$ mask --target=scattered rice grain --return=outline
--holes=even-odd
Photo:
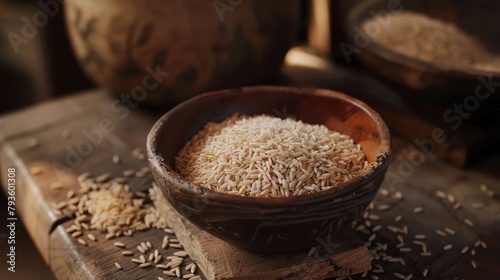
[[[95,181],[97,183],[103,183],[109,180],[111,176],[110,175],[109,173],[105,173],[101,175],[96,178]]]
[[[469,246],[464,246],[461,252],[463,254],[464,254],[469,250]]]
[[[120,164],[121,162],[121,160],[119,156],[115,154],[115,155],[112,156],[112,162],[115,164]]]
[[[446,251],[452,249],[453,247],[453,245],[452,244],[448,244],[444,246],[443,249],[444,250]]]
[[[146,252],[145,251],[143,247],[139,245],[140,246],[137,246],[138,251],[142,254]]]
[[[85,181],[86,180],[91,177],[91,173],[89,172],[85,172],[81,174],[77,177],[77,181],[81,183]]]
[[[474,225],[472,221],[468,219],[464,219],[463,222],[467,225],[471,227],[475,226]]]
[[[131,259],[132,262],[140,264],[143,264],[143,261],[139,259],[135,258]]]
[[[157,264],[156,266],[157,268],[166,269],[168,268],[166,265],[162,264]]]
[[[39,175],[43,173],[43,169],[41,167],[35,166],[37,167],[33,167],[30,169],[30,173],[33,175]]]
[[[176,277],[176,276],[175,272],[169,271],[164,271],[163,273],[167,275],[172,277]]]
[[[158,263],[162,260],[163,256],[161,255],[157,255],[159,256],[155,257],[154,262],[155,263],[157,264]]]
[[[435,233],[441,236],[446,237],[447,236],[446,233],[440,230],[436,230],[435,232],[437,232]]]
[[[58,190],[63,189],[63,185],[59,182],[54,182],[50,184],[50,188],[53,190]]]
[[[121,255],[126,256],[132,256],[133,254],[133,252],[126,250],[127,251],[123,251],[122,250]]]
[[[81,244],[85,246],[87,246],[87,242],[84,240],[80,238],[78,238],[77,241]]]
[[[451,235],[455,235],[455,231],[454,230],[447,227],[446,226],[444,230],[447,231],[445,232]]]
[[[132,177],[134,176],[136,172],[133,170],[126,170],[123,172],[123,176],[126,177]]]
[[[404,279],[405,277],[405,276],[399,273],[395,272],[393,272],[393,275],[400,279]]]
[[[482,209],[484,206],[484,204],[482,203],[472,203],[471,206],[473,209]]]
[[[107,240],[111,239],[115,237],[115,233],[111,232],[109,233],[105,236],[106,241]]]
[[[66,196],[69,200],[70,199],[74,198],[75,194],[73,190],[71,190],[67,192]]]
[[[308,251],[307,256],[309,257],[313,255],[316,250],[316,247],[313,247]]]
[[[382,225],[378,225],[374,227],[370,230],[373,232],[376,232],[380,230],[382,227]]]
[[[89,233],[87,236],[89,239],[95,242],[97,242],[97,240],[95,236],[93,234]]]
[[[151,263],[147,262],[148,263],[143,263],[138,266],[141,268],[146,268],[151,266]]]
[[[380,220],[380,217],[376,215],[372,214],[367,217],[371,220],[375,220],[374,221]]]
[[[446,193],[445,193],[442,191],[438,190],[437,192],[436,190],[436,195],[440,198],[445,199],[446,197]]]
[[[398,200],[402,200],[403,198],[403,196],[401,192],[400,191],[396,191],[392,197],[393,199]]]
[[[177,267],[175,270],[176,276],[180,278],[181,277],[181,273],[179,268]]]
[[[479,247],[481,244],[481,240],[477,240],[474,244],[474,247]]]
[[[386,204],[382,205],[381,205],[377,208],[380,210],[389,210],[390,209],[390,205]]]

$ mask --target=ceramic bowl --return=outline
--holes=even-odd
[[[319,239],[333,241],[337,232],[362,214],[374,197],[383,180],[389,164],[390,154],[390,135],[388,129],[379,115],[365,104],[344,94],[328,90],[265,86],[258,86],[227,90],[203,94],[178,105],[159,119],[148,135],[147,144],[148,159],[155,179],[168,202],[182,215],[201,229],[240,248],[262,252],[282,252],[315,246]],[[377,166],[364,176],[355,178],[334,188],[317,193],[292,197],[274,198],[243,197],[216,192],[193,185],[177,173],[175,167],[175,157],[188,140],[200,130],[207,122],[219,122],[235,113],[250,115],[268,114],[280,117],[294,117],[310,124],[322,124],[333,130],[351,136],[355,142],[360,144],[369,162]]]

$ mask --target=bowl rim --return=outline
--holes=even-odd
[[[339,196],[343,193],[352,191],[357,187],[361,187],[375,178],[382,172],[386,171],[390,161],[391,153],[391,136],[388,128],[379,114],[363,102],[347,95],[333,90],[324,89],[278,86],[251,86],[208,92],[195,96],[179,104],[167,112],[155,123],[147,137],[147,157],[153,172],[165,177],[169,176],[180,183],[175,186],[168,186],[178,188],[182,193],[197,197],[202,197],[211,202],[225,204],[260,206],[270,207],[297,206],[306,204],[312,201],[316,203],[323,200],[330,200]],[[381,133],[379,149],[373,161],[377,165],[364,175],[355,177],[348,181],[340,184],[334,188],[315,193],[297,196],[283,197],[248,197],[218,192],[194,185],[179,174],[174,169],[167,165],[160,151],[159,135],[165,129],[165,125],[175,113],[203,101],[207,98],[217,98],[231,95],[246,94],[252,94],[257,91],[276,92],[287,92],[299,95],[313,95],[341,99],[359,108],[373,119]]]
[[[381,45],[371,38],[371,40],[367,46],[362,48],[361,52],[366,51],[377,57],[398,65],[420,71],[448,77],[467,79],[476,79],[478,75],[481,76],[485,76],[500,77],[500,72],[485,71],[474,69],[454,67],[446,64],[435,63],[406,55],[392,50]],[[378,4],[382,2],[379,0],[373,0],[355,4],[349,11],[344,29],[351,43],[354,36],[356,27],[361,28],[361,26],[364,21],[363,15],[372,10]],[[425,15],[434,18],[422,12],[416,12]],[[361,56],[358,52],[357,57]]]

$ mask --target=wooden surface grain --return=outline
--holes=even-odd
[[[344,276],[361,273],[372,268],[367,248],[351,229],[346,229],[337,234],[331,241],[324,240],[315,247],[315,251],[310,253],[309,249],[289,253],[271,254],[262,254],[251,252],[237,248],[199,229],[180,215],[167,214],[175,211],[158,189],[157,207],[165,214],[164,216],[168,223],[175,232],[185,249],[204,272],[208,279],[235,279],[242,280],[259,279],[263,280],[282,279],[298,280],[303,279],[323,279],[335,276]]]
[[[98,242],[94,242],[83,236],[88,246],[82,246],[64,230],[75,221],[71,211],[64,207],[59,214],[51,205],[66,200],[66,193],[71,190],[78,194],[79,185],[76,176],[87,171],[96,176],[107,172],[113,177],[121,177],[125,170],[139,170],[148,165],[145,159],[140,160],[134,157],[131,151],[137,148],[143,149],[147,134],[156,118],[154,114],[130,110],[130,114],[123,120],[110,109],[113,99],[102,92],[85,94],[69,99],[64,99],[7,116],[2,121],[6,124],[3,136],[3,166],[16,166],[18,170],[18,191],[21,203],[18,208],[38,248],[58,279],[133,279],[164,276],[160,269],[140,269],[127,257],[121,256],[121,250],[112,245],[115,240],[125,243],[128,249],[134,250],[141,241],[149,241],[159,250],[165,232],[155,229],[135,233],[133,237],[120,237],[106,242],[105,235],[95,230],[89,232],[97,237]],[[213,251],[206,256],[213,259],[225,255],[225,267],[220,260],[200,267],[211,273],[210,279],[226,279],[245,276],[250,279],[257,274],[264,275],[270,280],[276,277],[258,271],[272,271],[278,275],[289,275],[291,271],[296,274],[295,279],[307,271],[324,278],[329,275],[347,275],[353,272],[361,272],[370,269],[366,246],[352,233],[342,235],[347,244],[335,250],[334,257],[327,261],[317,261],[313,258],[307,258],[307,252],[303,252],[272,257],[249,254],[226,244],[202,232],[182,218],[180,223],[186,223],[186,228],[176,227],[180,231],[189,234],[183,243],[191,245],[190,241],[198,236],[212,245],[209,249],[201,246],[202,252]],[[144,191],[151,187],[153,178],[149,174],[141,178],[133,177],[126,180],[132,191]],[[166,216],[172,221],[181,219],[168,205],[164,205]],[[37,120],[26,128],[14,124],[28,121],[33,115]],[[334,261],[344,268],[335,271],[328,268],[328,261]],[[109,119],[112,129],[102,129],[101,122]],[[61,183],[63,189],[53,190],[50,185],[56,182]],[[118,155],[121,159],[119,165],[112,162],[112,155]],[[29,145],[33,138],[40,142],[35,148]],[[119,262],[124,270],[117,270],[113,262]],[[41,169],[41,174],[32,174],[33,167]],[[174,249],[164,250],[166,255],[173,253]],[[247,261],[242,270],[237,264]],[[253,263],[247,257],[252,255]],[[346,263],[349,259],[354,261]]]
[[[120,255],[118,249],[103,240],[104,236],[96,233],[99,242],[90,244],[86,247],[79,244],[63,230],[72,220],[56,213],[49,203],[59,201],[65,197],[66,191],[77,188],[76,177],[85,170],[97,175],[110,172],[113,176],[120,176],[125,169],[139,169],[147,165],[147,161],[134,158],[130,152],[137,147],[143,148],[147,133],[159,114],[143,109],[129,109],[128,116],[121,120],[122,112],[116,113],[110,108],[114,99],[101,91],[84,93],[2,116],[0,130],[2,186],[5,192],[7,167],[15,167],[17,171],[17,213],[22,216],[30,234],[39,250],[59,279],[155,279],[160,275],[156,269],[133,270],[132,263]],[[431,159],[419,160],[418,150],[407,141],[394,137],[392,162],[386,179],[382,187],[365,219],[360,219],[357,233],[372,251],[380,245],[388,244],[386,251],[373,261],[374,268],[383,266],[383,272],[369,272],[382,279],[397,279],[392,273],[412,274],[414,279],[421,279],[422,269],[429,268],[428,279],[495,279],[499,277],[500,242],[497,237],[500,233],[500,187],[498,174],[486,175],[479,164],[473,170],[461,170],[441,161]],[[96,129],[104,118],[109,118],[116,127],[110,132],[103,134],[102,142],[92,146],[92,151],[77,164],[70,165],[66,160],[69,147],[74,149],[87,139],[83,132]],[[132,239],[123,238],[133,246],[140,240],[149,240],[156,245],[165,233],[156,229],[137,233]],[[152,177],[128,178],[132,190],[145,190],[151,186]],[[398,233],[412,252],[399,252],[398,234],[391,231],[388,226],[402,227],[408,226],[408,234]],[[415,234],[426,234],[425,242],[432,256],[420,256],[421,248],[413,243]],[[436,234],[436,229],[443,230],[446,226],[456,232],[445,237]],[[57,180],[64,184],[64,190],[52,190],[49,185]],[[491,167],[498,166],[498,157],[493,156],[484,163]],[[111,164],[112,154],[118,154],[123,159],[120,165]],[[448,197],[441,199],[435,194],[438,190],[453,196],[453,204]],[[465,245],[475,250],[475,255],[460,253]],[[37,166],[44,171],[38,175],[30,175],[30,169]],[[40,140],[39,147],[30,147],[29,142],[32,137]],[[490,197],[480,189],[483,183],[494,193]],[[403,259],[404,264],[387,260],[387,255]],[[484,241],[488,249],[473,246],[479,240]],[[61,136],[63,130],[71,130],[71,137],[67,139]],[[119,262],[124,266],[124,271],[118,271],[113,262]],[[482,209],[473,209],[472,203],[483,203]],[[451,243],[454,247],[446,252],[442,247]],[[472,227],[465,224],[463,219],[468,219],[474,223]],[[422,207],[422,213],[413,213],[416,207]],[[399,215],[403,215],[400,223],[393,220]],[[477,269],[472,268],[471,259],[477,263]],[[393,198],[400,191],[402,199]],[[383,205],[389,205],[390,209],[379,209]],[[460,208],[453,209],[457,202],[461,204]],[[380,230],[373,231],[380,224]]]

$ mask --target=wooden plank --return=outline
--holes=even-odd
[[[1,118],[2,127],[1,134],[2,151],[1,155],[2,181],[6,178],[5,173],[9,165],[17,168],[17,209],[37,247],[46,261],[59,279],[108,279],[116,277],[114,262],[109,263],[110,258],[120,258],[121,254],[113,255],[108,249],[110,242],[104,242],[104,234],[95,233],[100,242],[91,250],[78,244],[64,232],[63,226],[67,224],[67,211],[63,211],[63,215],[59,215],[50,205],[65,199],[67,191],[72,190],[76,191],[79,187],[75,177],[87,170],[96,176],[107,172],[116,177],[121,176],[124,170],[132,169],[137,170],[148,165],[146,159],[140,160],[132,156],[131,151],[138,147],[145,151],[145,141],[147,134],[157,117],[155,114],[148,114],[129,108],[129,114],[124,120],[109,108],[115,99],[101,91],[95,91],[59,100],[10,114]],[[149,174],[143,178],[132,178],[128,179],[132,191],[147,190],[151,185],[152,178]],[[109,119],[115,127],[112,131],[102,131],[102,140],[95,133],[92,144],[88,135],[98,131],[103,119]],[[153,240],[163,237],[152,231],[140,232],[140,237]],[[112,164],[111,158],[115,153],[122,159],[119,165]],[[54,190],[49,186],[56,181],[63,185],[63,190]],[[32,167],[42,168],[42,174],[34,175],[29,172]],[[40,143],[38,147],[31,147],[28,141],[35,137]],[[157,278],[158,273],[139,271],[143,275]],[[67,139],[61,135],[64,130],[71,131],[71,137]],[[79,153],[78,147],[90,147],[89,152]],[[67,152],[71,150],[77,154]]]
[[[392,272],[422,277],[422,271],[427,268],[432,279],[493,279],[500,274],[500,269],[496,264],[500,256],[500,243],[495,234],[500,231],[500,201],[499,197],[500,189],[498,178],[491,177],[475,172],[468,172],[454,168],[443,162],[432,160],[428,160],[415,164],[408,164],[412,159],[415,163],[417,150],[411,145],[407,144],[401,147],[389,168],[388,175],[372,205],[373,210],[368,210],[366,215],[375,215],[379,220],[361,219],[359,223],[369,220],[371,224],[370,229],[380,225],[382,229],[376,232],[376,237],[368,248],[376,249],[376,243],[388,244],[386,254],[397,258],[401,257],[405,262],[405,266],[398,263],[391,263],[382,257],[378,260],[374,260],[373,264],[382,266],[388,271],[377,275],[383,279],[394,279]],[[398,235],[402,237],[407,247],[412,248],[411,252],[400,252],[397,246],[399,244]],[[422,246],[413,243],[415,240],[424,242],[432,256],[421,256]],[[408,226],[408,233],[393,233],[388,227],[401,227]],[[486,195],[479,187],[484,184],[496,194],[492,197]],[[474,247],[476,240],[483,240],[487,245],[487,249]],[[476,250],[476,255],[471,256],[470,249],[466,255],[460,252],[466,246]],[[436,233],[436,229],[446,233],[445,228],[452,229],[456,234],[447,233],[444,237]],[[359,230],[360,237],[366,241],[372,233],[369,229],[366,234]],[[485,206],[481,209],[474,209],[472,203],[479,203]],[[403,195],[401,200],[392,198],[397,191]],[[473,222],[472,228],[463,222],[465,218]],[[472,269],[471,259],[477,263],[479,269]],[[443,199],[437,195],[438,191],[444,192],[447,196]],[[390,210],[380,210],[381,205],[390,205]],[[449,250],[442,249],[446,244],[452,244],[453,248]],[[427,237],[422,240],[418,240],[414,237],[421,234]],[[420,213],[415,213],[414,209],[420,207],[424,210]],[[401,222],[396,222],[395,218],[399,215],[403,216]],[[388,196],[381,195],[387,191]],[[461,207],[455,208],[458,202]]]
[[[372,269],[367,248],[350,229],[345,229],[335,236],[330,242],[324,241],[320,242],[313,253],[308,257],[309,249],[285,254],[260,254],[247,251],[237,248],[199,229],[177,213],[162,195],[158,192],[157,208],[160,209],[168,223],[175,232],[186,250],[204,272],[208,279],[242,279],[260,279],[264,280],[281,279],[324,279],[330,277],[337,277],[360,273]]]
[[[85,102],[80,105],[80,99],[98,101],[105,95],[100,94],[83,95],[73,99],[67,99],[36,106],[26,111],[15,112],[0,118],[1,128],[0,138],[1,158],[2,174],[2,178],[6,178],[7,168],[11,166],[17,168],[17,195],[23,198],[18,199],[16,207],[23,217],[25,223],[32,226],[27,227],[31,236],[36,235],[41,237],[33,240],[46,262],[48,259],[48,236],[50,228],[58,219],[47,202],[54,201],[61,198],[61,195],[47,191],[49,184],[56,181],[46,177],[48,171],[53,170],[51,163],[42,160],[54,158],[53,150],[57,148],[56,143],[46,144],[60,138],[61,129],[50,125],[54,123],[58,123],[66,120],[70,121],[68,108],[82,107],[74,113],[78,114],[84,110]],[[41,182],[36,182],[31,175],[29,169],[35,166],[39,166],[46,172],[40,176]],[[28,140],[35,136],[46,148],[38,149],[31,148]],[[71,181],[66,178],[60,178],[65,184]],[[47,130],[39,130],[39,127],[45,127]]]
[[[45,104],[10,114],[1,118],[6,129],[1,129],[1,164],[3,188],[5,192],[7,167],[13,166],[17,168],[17,209],[24,220],[32,238],[59,279],[136,279],[140,277],[155,279],[159,276],[157,269],[135,271],[110,243],[104,241],[102,233],[95,233],[99,241],[86,247],[76,242],[65,233],[64,229],[71,221],[55,214],[49,203],[63,200],[68,189],[77,189],[76,176],[87,170],[96,175],[108,172],[114,176],[120,176],[125,169],[139,169],[147,165],[146,161],[135,158],[130,154],[132,149],[144,146],[146,134],[158,116],[140,109],[132,110],[125,120],[121,120],[120,115],[110,110],[110,104],[114,99],[102,92],[85,94]],[[482,174],[484,170],[470,171],[457,169],[442,162],[429,159],[420,162],[417,150],[409,143],[394,136],[392,164],[383,187],[390,195],[385,197],[381,192],[375,197],[373,209],[366,213],[377,215],[360,219],[359,224],[370,223],[365,234],[359,227],[357,233],[371,250],[376,250],[377,243],[387,244],[386,254],[403,258],[405,265],[384,260],[382,256],[372,264],[384,267],[384,273],[369,272],[383,279],[394,279],[393,272],[416,275],[411,279],[418,279],[422,269],[429,268],[433,279],[452,279],[456,277],[468,279],[494,279],[500,272],[495,262],[500,258],[500,242],[496,237],[500,229],[500,187],[497,171],[494,177]],[[101,144],[92,146],[92,152],[78,164],[70,167],[66,161],[67,147],[75,148],[88,138],[82,132],[96,129],[103,118],[109,118],[116,126],[114,130],[104,135]],[[123,238],[131,248],[140,240],[149,240],[157,245],[164,232],[151,230],[139,233],[130,239]],[[400,234],[413,251],[407,253],[399,252],[397,235],[389,230],[388,226],[402,227],[408,225],[408,234]],[[427,234],[428,249],[433,254],[429,257],[421,256],[418,245],[412,243],[415,234]],[[151,184],[152,178],[148,176],[144,178],[130,178],[129,184],[133,190],[146,190]],[[476,248],[475,256],[460,253],[462,246],[468,245],[473,247],[478,238],[485,241],[488,249]],[[454,199],[463,205],[455,211],[453,205],[435,195],[437,189],[452,195]],[[457,234],[440,237],[434,230],[450,226]],[[66,189],[62,191],[50,190],[50,182],[62,181]],[[494,193],[492,198],[480,190],[481,183],[487,185]],[[34,148],[29,146],[28,140],[34,137],[40,139],[40,147]],[[230,276],[238,273],[237,269],[218,272],[218,276]],[[43,174],[31,175],[29,169],[35,166],[42,167]],[[112,154],[119,154],[123,162],[117,165],[111,163]],[[484,163],[491,167],[498,167],[498,156]],[[230,254],[219,258],[229,261],[244,258]],[[116,261],[121,262],[126,270],[120,272],[112,265]],[[403,200],[395,200],[389,196],[398,192],[402,192]],[[60,136],[66,128],[73,133],[69,139]],[[443,246],[449,242],[455,245],[450,251],[443,251]],[[482,209],[472,209],[472,202],[485,204]],[[463,223],[464,217],[469,219],[475,224],[471,228]],[[381,228],[371,241],[372,231],[378,224]],[[478,269],[474,270],[470,265],[471,258],[477,262]],[[423,207],[423,212],[417,215],[413,212],[415,207]],[[322,275],[331,269],[329,265],[318,272]],[[291,271],[275,269],[278,275],[286,274]],[[333,260],[337,263],[343,261],[352,264],[348,258]],[[389,210],[378,209],[383,204],[391,205]],[[399,215],[403,216],[402,222],[395,222],[394,218]],[[54,162],[59,162],[62,167],[54,169]],[[255,273],[255,278],[266,278]]]
[[[97,231],[91,231],[97,238],[98,242],[93,242],[87,239],[87,246],[83,246],[63,230],[74,222],[69,221],[56,228],[56,231],[51,234],[50,262],[51,268],[57,279],[157,279],[157,277],[168,277],[163,273],[163,269],[152,267],[144,269],[140,269],[137,264],[131,261],[132,258],[139,258],[140,254],[136,248],[140,243],[149,241],[153,247],[145,255],[147,258],[155,249],[159,250],[163,257],[161,264],[167,264],[169,260],[165,258],[170,255],[179,250],[174,248],[161,249],[163,237],[166,233],[162,230],[154,229],[140,232],[136,232],[133,237],[120,237],[109,240],[105,240],[104,235]],[[135,255],[129,256],[124,256],[120,254],[125,250],[131,250]],[[185,265],[191,263],[190,257],[186,257],[184,262],[182,274],[185,274]],[[114,242],[121,242],[125,244],[125,249],[114,246]],[[119,263],[123,269],[118,269],[115,265],[115,262]],[[200,274],[198,270],[195,274]]]
[[[59,279],[108,279],[112,277],[120,277],[122,271],[115,271],[114,262],[123,258],[111,242],[105,242],[103,233],[91,231],[102,242],[94,243],[88,241],[87,248],[78,243],[65,232],[64,228],[71,224],[72,218],[66,217],[72,213],[64,209],[61,216],[50,205],[66,199],[66,193],[70,190],[77,192],[79,187],[75,177],[87,170],[96,176],[108,172],[114,177],[120,177],[124,171],[129,169],[138,170],[148,165],[144,160],[138,160],[131,155],[131,150],[144,145],[146,136],[155,119],[154,115],[134,112],[123,122],[109,107],[113,99],[102,92],[92,92],[38,106],[3,117],[3,152],[2,165],[16,165],[18,169],[18,190],[22,197],[18,208],[26,222],[29,230],[44,258]],[[331,274],[332,269],[318,270],[323,275],[330,270],[330,275],[344,275],[369,269],[366,247],[358,240],[346,248],[342,247],[337,250],[340,254],[331,259],[343,267],[336,274]],[[127,272],[125,275],[131,279],[148,276],[160,276],[157,270],[134,270],[129,256],[122,265]],[[133,239],[121,238],[129,247],[134,248],[138,245],[130,245],[140,239],[161,242],[162,232],[149,231],[137,233]],[[127,179],[132,191],[147,190],[151,185],[152,177]],[[279,273],[285,275],[289,273],[287,265],[296,263],[278,259],[269,263],[277,266]],[[102,119],[109,119],[115,128],[108,133],[99,130]],[[316,260],[305,258],[303,251],[300,255],[305,261],[297,271],[301,272]],[[63,190],[52,190],[50,184],[58,182],[63,185]],[[119,155],[121,162],[118,166],[111,162],[112,155]],[[14,125],[34,117],[35,121],[26,126]],[[35,138],[39,141],[39,146],[31,148],[29,140]],[[30,170],[36,167],[42,170],[41,174],[31,174]],[[237,260],[243,262],[246,255],[240,252]],[[70,132],[71,136],[67,139],[62,135],[65,130]],[[88,153],[77,152],[83,147],[89,147]],[[352,234],[345,237],[349,241],[358,239]],[[262,262],[262,258],[253,257],[255,262]],[[343,254],[353,248],[354,254]],[[357,262],[346,263],[349,257]],[[321,264],[321,268],[327,266],[326,262]],[[231,249],[227,255],[228,259],[232,252]],[[102,140],[98,137],[102,132]],[[222,275],[226,274],[222,271],[218,271]],[[251,275],[257,275],[254,270]]]

